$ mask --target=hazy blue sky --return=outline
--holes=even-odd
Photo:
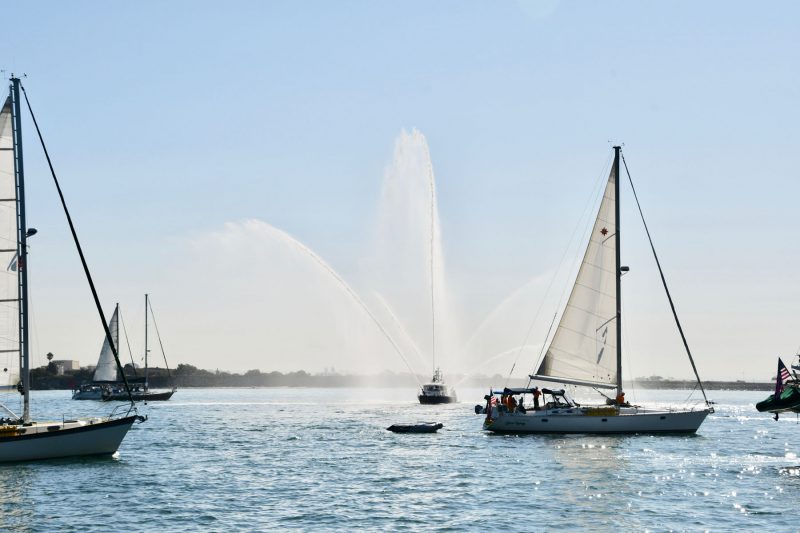
[[[171,361],[231,369],[339,369],[404,368],[392,351],[353,341],[352,336],[371,328],[328,281],[308,282],[300,268],[281,268],[290,252],[264,244],[243,221],[262,221],[291,234],[311,247],[359,291],[369,292],[364,271],[372,249],[384,175],[400,130],[416,128],[427,137],[436,176],[447,274],[465,337],[505,298],[533,278],[539,281],[485,327],[485,354],[473,353],[463,366],[521,344],[549,280],[610,153],[609,141],[622,142],[702,375],[707,378],[769,379],[778,354],[788,359],[800,343],[800,175],[800,46],[797,28],[800,6],[793,2],[374,2],[52,2],[18,2],[5,6],[0,61],[6,72],[27,73],[26,84],[108,307],[119,300],[141,351],[141,294],[150,290]],[[41,231],[31,242],[36,351],[93,363],[101,346],[101,333],[39,150],[27,135],[30,224]],[[690,375],[668,322],[669,314],[630,203],[625,204],[624,261],[630,265],[625,322],[635,374]],[[509,358],[481,371],[507,373]]]

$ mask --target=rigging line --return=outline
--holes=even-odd
[[[135,377],[138,377],[136,370],[135,364],[127,332],[121,312],[119,312],[118,316],[119,320],[122,325],[127,347],[129,351],[129,355],[131,360],[131,363]]]
[[[107,321],[103,312],[99,297],[92,278],[71,217],[66,204],[65,199],[58,180],[50,157],[27,95],[25,88],[20,84],[28,108],[49,167],[50,172],[53,179],[77,249],[82,265],[96,305],[105,333],[124,383],[133,410],[136,409],[129,384],[119,359],[117,348],[114,343]]]
[[[157,335],[157,337],[162,354],[165,364],[168,375],[168,377],[171,377],[169,366],[166,357],[159,331],[152,306],[152,299],[149,297],[148,302],[149,309]]]
[[[580,227],[583,225],[584,218],[588,215],[593,204],[597,202],[597,196],[604,192],[603,185],[605,172],[611,160],[611,155],[609,155],[604,163],[599,175],[596,179],[596,183],[574,228],[568,243],[563,252],[558,265],[549,284],[541,303],[527,332],[524,340],[522,346],[526,345],[541,312],[558,274],[562,267]],[[552,326],[558,314],[557,310],[543,343],[542,348],[535,364],[535,369],[540,364],[542,353],[547,345],[547,343]],[[561,304],[564,300],[569,285],[565,285],[557,305],[557,309],[561,309]],[[521,354],[521,349],[516,356],[512,370]],[[531,373],[535,374],[535,370]],[[531,381],[529,378],[529,386]],[[507,381],[510,377],[510,373]]]
[[[682,340],[700,389],[703,395],[706,405],[710,405],[699,375],[697,368],[686,339],[673,301],[659,260],[654,245],[649,229],[646,223],[640,203],[624,156],[621,153],[623,162],[633,193],[653,254],[675,321]]]

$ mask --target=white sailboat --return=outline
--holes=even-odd
[[[112,385],[118,385],[122,383],[118,378],[118,374],[116,362],[114,355],[111,349],[111,344],[108,339],[104,337],[103,343],[97,365],[91,382],[82,384],[73,392],[72,400],[103,400],[103,392],[110,389]],[[109,327],[114,345],[119,347],[119,305],[117,304],[113,314],[109,322]]]
[[[0,404],[0,462],[20,461],[75,456],[113,454],[134,422],[142,422],[146,418],[137,414],[132,400],[128,410],[117,416],[99,417],[48,422],[32,421],[30,414],[30,356],[28,319],[27,238],[36,232],[26,227],[24,178],[21,127],[20,80],[12,75],[9,94],[0,112],[0,263],[8,266],[2,275],[0,302],[0,352],[11,358],[4,368],[0,386],[19,389],[23,398],[21,415]],[[104,329],[117,365],[121,369],[111,333],[99,305],[99,300],[56,178],[52,173],[99,312]]]
[[[705,406],[696,410],[678,409],[654,410],[631,405],[625,401],[622,382],[622,366],[621,277],[628,269],[620,264],[620,211],[619,207],[620,147],[615,147],[614,162],[585,254],[568,301],[545,355],[531,379],[601,389],[616,389],[616,398],[602,405],[586,406],[575,403],[561,390],[531,387],[493,391],[486,398],[484,429],[499,433],[620,433],[657,432],[694,433],[713,409],[707,400],[676,313],[675,319],[705,400]],[[526,395],[533,395],[535,404],[525,409],[523,402]],[[671,305],[672,301],[662,273],[662,280]],[[540,406],[539,397],[542,393],[546,397]]]

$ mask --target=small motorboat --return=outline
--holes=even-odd
[[[779,357],[776,379],[776,392],[762,401],[756,404],[756,409],[760,412],[769,412],[775,414],[775,420],[778,420],[779,413],[788,412],[800,413],[800,378],[795,371],[795,367],[800,367],[800,365],[792,365],[793,370],[791,374]]]
[[[800,385],[791,382],[786,384],[784,388],[780,393],[770,395],[764,400],[756,404],[756,409],[760,412],[768,412],[777,414],[783,412],[800,412]]]
[[[458,401],[454,390],[448,388],[443,379],[440,369],[436,368],[431,382],[422,386],[418,399],[421,404],[435,404],[454,403]]]
[[[440,423],[420,423],[418,424],[394,424],[387,428],[387,430],[397,433],[435,433],[444,426]]]

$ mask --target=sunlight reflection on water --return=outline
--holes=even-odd
[[[92,458],[0,466],[0,529],[40,531],[104,531],[109,529],[192,531],[203,529],[415,529],[446,528],[458,530],[513,529],[619,530],[792,529],[796,523],[792,510],[800,495],[800,473],[794,436],[800,431],[793,420],[774,421],[751,407],[764,393],[715,393],[717,412],[708,418],[696,436],[489,435],[480,430],[482,419],[471,410],[484,391],[459,390],[465,403],[441,406],[420,406],[412,390],[344,389],[180,389],[174,401],[146,406],[150,419],[130,432],[116,458]],[[110,409],[94,402],[71,402],[67,391],[34,393],[35,416],[59,418]],[[442,421],[444,428],[434,435],[396,435],[384,429],[393,422]],[[652,391],[653,403],[667,403],[685,392]]]

